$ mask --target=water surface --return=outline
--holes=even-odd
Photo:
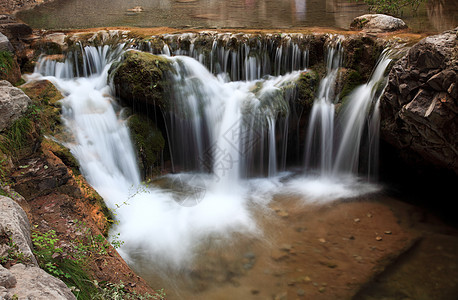
[[[164,26],[181,28],[185,27],[210,28],[261,28],[266,29],[273,28],[277,29],[314,26],[343,28],[347,29],[353,18],[367,12],[367,6],[361,2],[337,0],[320,1],[316,0],[237,0],[233,1],[221,0],[100,0],[96,1],[88,0],[57,0],[17,14],[21,19],[35,28],[50,29],[60,29],[123,26],[148,27],[157,27]],[[424,31],[441,31],[454,28],[458,25],[457,16],[457,4],[455,0],[431,0],[425,5],[421,6],[417,15],[413,17],[410,11],[406,11],[403,17],[412,29]],[[135,12],[130,10],[138,6],[142,8],[143,12]]]

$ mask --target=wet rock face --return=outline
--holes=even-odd
[[[400,149],[411,150],[431,164],[450,169],[458,173],[458,84],[457,80],[458,64],[458,28],[438,35],[425,38],[410,49],[408,53],[395,64],[389,75],[389,82],[381,102],[381,111],[382,115],[381,132],[383,138],[390,143]]]

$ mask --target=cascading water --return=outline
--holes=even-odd
[[[366,126],[367,138],[369,144],[365,156],[367,166],[365,168],[369,175],[374,175],[374,171],[378,158],[378,150],[379,101],[386,84],[384,74],[391,61],[389,57],[389,52],[385,51],[381,55],[369,82],[356,88],[349,96],[339,113],[337,122],[339,128],[337,131],[336,138],[338,147],[333,166],[333,173],[337,176],[340,174],[357,174],[360,166],[360,149],[365,141],[363,136]]]
[[[294,88],[293,82],[301,75],[299,71],[293,72],[287,75],[252,81],[226,82],[224,76],[215,77],[202,65],[195,60],[187,57],[172,57],[174,72],[170,75],[172,83],[171,96],[171,108],[167,115],[168,132],[171,136],[172,157],[174,165],[186,170],[210,171],[219,176],[237,178],[255,172],[260,172],[265,168],[269,176],[275,176],[277,172],[276,129],[277,117],[288,115],[290,98],[292,94],[290,90]],[[260,154],[260,160],[255,160],[256,154]]]
[[[339,68],[342,66],[342,48],[340,42],[337,40],[334,45],[328,46],[326,65],[327,63],[327,72],[326,76],[320,83],[317,97],[314,102],[310,116],[310,118],[306,141],[305,158],[306,170],[315,169],[319,170],[320,176],[326,176],[332,171],[332,159],[334,143],[334,121],[335,109],[334,105],[335,99],[334,90]]]
[[[125,123],[116,112],[111,89],[107,83],[107,73],[112,61],[118,58],[123,48],[91,47],[80,48],[82,53],[69,55],[65,62],[58,63],[42,58],[33,77],[50,79],[67,97],[63,100],[63,117],[75,140],[67,144],[77,158],[88,181],[102,196],[109,207],[115,210],[119,223],[113,230],[125,242],[119,253],[135,267],[147,265],[150,272],[172,268],[181,270],[191,265],[199,244],[214,237],[222,244],[235,233],[250,236],[259,236],[263,233],[253,218],[254,211],[266,205],[279,190],[283,193],[299,193],[312,200],[353,196],[373,190],[361,185],[349,187],[325,181],[315,182],[291,179],[283,174],[288,151],[287,142],[295,92],[294,82],[299,77],[306,55],[296,46],[286,43],[284,49],[275,49],[278,72],[268,73],[276,76],[264,76],[269,64],[263,61],[262,56],[250,60],[250,55],[243,55],[246,68],[241,68],[234,51],[214,46],[209,69],[191,57],[170,57],[174,70],[171,74],[170,111],[164,112],[172,156],[177,171],[183,170],[189,173],[170,174],[162,178],[172,183],[171,189],[155,185],[147,186],[141,185],[134,152]],[[340,61],[340,48],[329,50],[328,75],[321,85],[318,99],[328,104],[333,102],[332,88]],[[367,88],[375,86],[383,72],[378,68]],[[371,129],[377,130],[376,115],[371,120]],[[243,77],[245,81],[229,81],[229,79]],[[201,61],[205,61],[205,56],[199,55]],[[386,63],[379,62],[380,69]],[[171,48],[163,47],[165,53]],[[334,127],[327,124],[329,130]]]

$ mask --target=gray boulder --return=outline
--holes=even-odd
[[[26,259],[28,259],[34,265],[39,266],[32,252],[32,242],[30,236],[30,225],[26,214],[22,208],[14,201],[8,197],[0,196],[0,234],[5,234],[11,238],[17,248],[16,250],[22,253]]]
[[[458,93],[457,89],[458,55],[458,28],[437,35],[428,37],[422,40],[412,47],[407,54],[394,65],[389,75],[389,81],[381,102],[381,134],[384,139],[399,149],[412,151],[420,156],[423,161],[435,166],[444,167],[458,173]]]
[[[15,287],[8,290],[9,294],[18,296],[18,299],[47,299],[51,300],[66,299],[76,299],[76,298],[64,282],[50,275],[38,267],[32,266],[28,266],[21,264],[16,264],[10,268],[10,272],[17,280]]]
[[[15,87],[9,82],[5,80],[0,80],[0,132],[7,128],[16,120],[26,111],[28,106],[31,102],[30,98],[21,90]]]
[[[388,15],[380,14],[367,14],[355,18],[350,25],[350,29],[355,30],[360,30],[374,32],[386,32],[399,30],[407,28],[407,26],[403,20]]]
[[[12,53],[14,53],[14,49],[12,45],[7,37],[1,33],[0,34],[0,51],[8,51]]]

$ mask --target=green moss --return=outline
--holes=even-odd
[[[164,94],[167,89],[166,73],[171,69],[171,63],[166,58],[159,56],[137,51],[129,51],[124,54],[122,62],[110,70],[113,75],[114,83],[122,99],[132,103],[135,110],[138,106],[151,105],[156,105],[162,108],[167,108],[167,103],[165,100]]]
[[[41,133],[45,135],[50,135],[54,136],[59,135],[62,131],[61,116],[61,107],[59,101],[64,97],[62,95],[52,83],[46,80],[41,80],[43,81],[33,82],[20,87],[29,97],[32,101],[33,114],[32,115],[37,123]]]
[[[365,82],[363,78],[359,72],[355,70],[351,70],[348,74],[344,80],[345,83],[340,94],[340,99],[342,99],[349,95],[354,89],[355,88]]]
[[[302,105],[306,107],[311,107],[315,98],[318,87],[319,81],[319,77],[316,71],[309,70],[301,74],[297,82],[297,88],[298,94],[297,101]]]
[[[165,141],[160,130],[148,119],[146,117],[139,115],[132,115],[128,120],[128,126],[131,132],[132,138],[134,142],[139,160],[140,166],[148,176],[153,174],[154,167],[158,165],[161,155],[165,145]]]

